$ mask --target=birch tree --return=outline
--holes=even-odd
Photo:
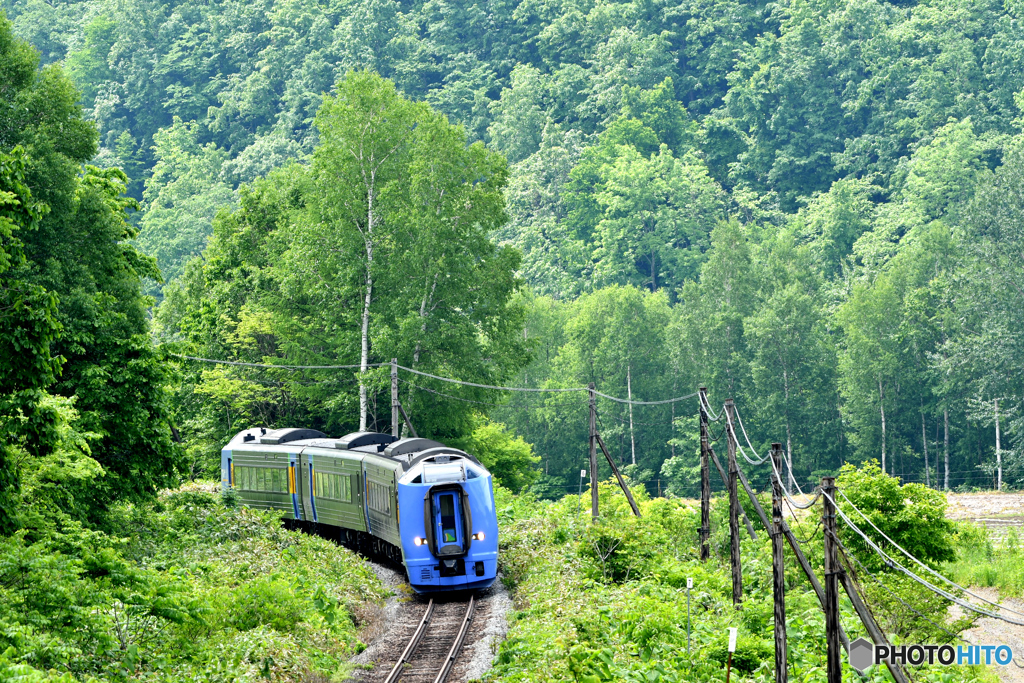
[[[368,72],[353,72],[339,84],[335,96],[327,97],[315,120],[323,142],[314,155],[313,170],[321,199],[319,221],[326,228],[324,248],[339,249],[357,259],[361,289],[359,384],[359,430],[366,431],[368,403],[365,376],[369,367],[371,347],[371,310],[374,299],[374,281],[386,250],[393,247],[393,238],[408,189],[406,173],[413,129],[430,112],[425,105],[411,102],[397,93],[393,83]],[[359,244],[358,254],[351,254],[349,249],[353,238]]]

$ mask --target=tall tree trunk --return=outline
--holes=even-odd
[[[670,442],[671,453],[670,457],[675,458],[675,449],[674,438],[671,438],[674,434],[674,408],[675,404],[674,402],[670,404],[671,415],[670,416]],[[674,376],[672,396],[676,396],[677,386],[676,381]]]
[[[996,446],[997,481],[997,490],[1001,491],[1002,485],[1002,475],[1001,452],[1000,429],[998,403],[998,399],[994,399],[995,424]]]
[[[784,364],[783,365],[784,392],[786,408],[785,411],[786,433],[787,442],[786,443],[786,454],[789,471],[789,490],[793,491],[795,479],[793,472],[792,461],[791,427],[790,423],[788,373]]]
[[[414,351],[413,360],[413,367],[416,367],[420,360],[422,336],[426,333],[427,325],[428,303],[433,305],[433,297],[435,292],[439,273],[435,273],[429,292],[425,292],[421,304],[419,315],[422,321],[420,330],[421,338],[417,340]],[[524,329],[524,339],[526,337]]]
[[[881,467],[883,472],[887,472],[886,465],[886,420],[884,408],[884,388],[880,379],[878,383],[880,398],[881,428],[882,435],[881,454]]]
[[[359,431],[366,431],[368,408],[367,388],[363,378],[368,369],[369,355],[369,319],[372,300],[373,278],[372,270],[374,251],[374,193],[372,187],[368,193],[367,228],[364,243],[366,254],[366,268],[364,306],[362,314],[360,373],[359,395],[360,405],[360,412]],[[373,178],[371,173],[371,185]]]
[[[631,365],[627,363],[627,395],[630,402],[628,405],[629,409],[630,438],[631,440],[631,464],[636,465],[635,444],[634,423],[631,384]]]
[[[924,456],[926,486],[930,488],[930,467],[928,453],[926,432],[925,415],[923,405],[923,398],[921,402],[922,439]]]
[[[948,407],[944,407],[944,412],[944,490],[949,491],[949,424]]]
[[[652,288],[652,292],[657,292],[656,275],[656,254],[652,249],[650,264],[651,262],[651,272]]]

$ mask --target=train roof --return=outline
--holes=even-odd
[[[482,468],[482,464],[469,453],[430,439],[415,437],[398,439],[388,434],[372,432],[355,432],[340,438],[332,438],[317,430],[301,428],[287,428],[272,430],[264,428],[253,428],[237,433],[225,448],[232,449],[241,447],[266,446],[262,450],[297,452],[307,448],[325,449],[357,452],[383,458],[400,464],[404,472],[421,463],[447,463],[465,459]]]

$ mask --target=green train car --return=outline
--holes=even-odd
[[[296,428],[272,430],[257,428],[239,432],[222,451],[222,486],[235,491],[241,503],[257,509],[282,511],[285,519],[339,528],[341,533],[340,541],[358,549],[401,562],[398,510],[396,488],[402,464],[380,454],[394,439],[386,434],[356,433],[342,439],[330,438],[316,430]],[[423,439],[407,440],[431,445],[437,443]]]

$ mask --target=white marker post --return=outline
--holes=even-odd
[[[738,629],[734,627],[728,627],[729,634],[728,651],[727,672],[726,683],[729,683],[731,671],[731,665],[733,653],[735,652],[737,640]]]
[[[582,485],[583,480],[587,473],[587,469],[581,469],[580,476],[578,495],[577,518],[581,507]]]
[[[690,655],[690,632],[691,628],[690,623],[690,590],[693,586],[693,578],[688,577],[686,581],[687,611],[687,648],[688,658]]]

